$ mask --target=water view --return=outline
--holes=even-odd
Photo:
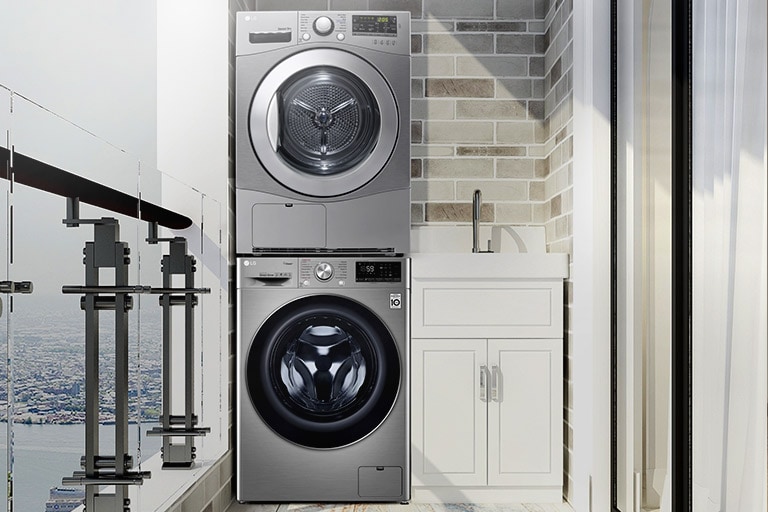
[[[16,511],[33,512],[44,512],[50,488],[60,486],[62,477],[71,476],[73,471],[80,470],[80,458],[84,453],[84,425],[38,425],[14,424],[14,502]],[[141,460],[145,460],[159,451],[162,441],[160,437],[145,437],[145,432],[156,424],[143,424],[141,428]],[[110,425],[103,425],[100,434],[100,451],[106,454],[113,454],[114,427]],[[6,426],[4,422],[0,427],[0,467],[6,467]],[[130,453],[138,461],[137,448],[139,425],[131,425],[129,430],[130,442]],[[5,486],[3,486],[0,496],[4,502],[7,496]]]
[[[79,307],[79,297],[37,297],[17,298],[12,324],[13,344],[11,357],[14,398],[13,416],[14,454],[14,511],[44,512],[50,489],[61,485],[61,479],[80,469],[80,457],[84,455],[84,341],[83,314]],[[159,307],[139,315],[131,315],[129,350],[129,392],[131,421],[143,421],[143,425],[132,424],[129,429],[131,453],[135,461],[145,460],[159,451],[162,441],[160,437],[145,437],[146,431],[156,425],[161,405],[161,389]],[[102,423],[114,422],[114,386],[114,315],[104,314],[101,318],[100,396]],[[0,467],[7,468],[7,363],[0,366],[0,417],[4,422],[0,424]],[[113,455],[114,425],[105,424],[100,429],[100,451],[106,455]],[[0,333],[0,350],[5,351],[7,344],[7,333],[4,321]],[[7,486],[1,486],[0,497],[4,502],[7,497]],[[141,456],[136,452],[141,438]]]

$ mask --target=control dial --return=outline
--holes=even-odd
[[[326,36],[332,33],[334,29],[334,23],[329,17],[325,16],[320,16],[314,21],[313,28],[316,33],[321,36]]]
[[[326,281],[330,280],[333,275],[334,271],[333,267],[329,263],[325,262],[320,262],[315,268],[315,275],[319,281]]]

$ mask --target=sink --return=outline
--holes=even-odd
[[[480,249],[484,251],[490,248],[494,252],[537,253],[542,254],[546,253],[545,244],[545,233],[543,227],[515,226],[479,226]],[[415,253],[463,253],[472,251],[472,227],[468,225],[430,225],[428,226],[414,226],[411,230],[411,250]]]
[[[568,276],[568,258],[566,254],[546,253],[544,227],[510,226],[480,226],[481,247],[485,247],[486,241],[490,241],[490,245],[494,252],[472,253],[472,227],[463,225],[442,226],[414,226],[411,232],[413,275],[422,278],[453,279],[535,279],[564,278]]]
[[[564,278],[568,277],[568,255],[559,253],[547,254],[519,253],[505,253],[412,253],[412,272],[415,277],[428,279],[473,280],[532,279],[543,279]]]

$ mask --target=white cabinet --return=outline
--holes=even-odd
[[[416,339],[412,341],[413,373],[412,387],[413,451],[414,486],[501,486],[518,488],[536,487],[539,492],[545,487],[553,489],[559,500],[562,483],[562,358],[562,339]]]
[[[415,258],[413,271],[412,360],[413,501],[476,502],[558,502],[562,500],[563,477],[563,357],[562,320],[563,288],[562,279],[445,279],[421,275]]]
[[[496,486],[561,486],[563,477],[562,452],[562,340],[488,340],[488,360],[491,376],[491,397],[488,406],[488,484]]]
[[[487,396],[488,387],[487,376],[483,374],[482,368],[487,368],[487,344],[485,340],[458,339],[448,340],[433,340],[413,339],[412,344],[412,449],[413,485],[442,486],[450,485],[463,486],[487,485],[487,479]]]

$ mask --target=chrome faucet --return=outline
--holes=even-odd
[[[472,218],[472,226],[473,244],[472,253],[490,253],[494,251],[491,249],[492,241],[488,239],[488,247],[486,251],[480,250],[479,235],[479,227],[481,212],[482,195],[480,190],[476,189],[473,195]]]
[[[475,189],[473,196],[472,219],[473,247],[471,252],[476,253],[480,252],[479,245],[479,226],[481,209],[482,195],[480,189]]]

